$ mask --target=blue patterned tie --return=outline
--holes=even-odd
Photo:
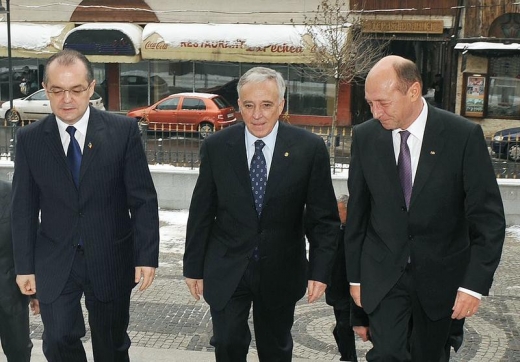
[[[82,156],[81,150],[78,142],[75,137],[76,128],[72,126],[67,126],[66,131],[70,136],[70,141],[67,152],[67,157],[70,170],[72,174],[75,185],[79,188],[79,179]]]
[[[262,140],[257,140],[255,143],[255,152],[251,161],[250,170],[250,174],[253,196],[258,217],[260,217],[264,201],[265,190],[267,181],[267,167],[265,158],[262,150],[265,144]],[[259,262],[260,256],[258,244],[254,249],[252,255],[252,259]]]
[[[398,158],[398,167],[399,175],[403,192],[405,199],[407,209],[409,209],[410,201],[412,190],[412,176],[411,157],[409,148],[407,144],[407,140],[410,135],[409,131],[400,131],[401,141],[400,148],[400,152]]]
[[[267,181],[267,167],[265,158],[262,150],[265,144],[262,140],[256,140],[255,143],[255,152],[251,161],[250,169],[250,173],[252,189],[256,210],[259,217],[260,217],[263,205],[264,199],[265,190]]]

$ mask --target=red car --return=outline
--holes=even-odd
[[[181,132],[199,132],[200,136],[204,138],[216,131],[236,123],[235,111],[228,101],[219,95],[206,93],[177,93],[167,97],[150,106],[141,107],[130,110],[127,115],[141,121],[147,122],[149,130]]]

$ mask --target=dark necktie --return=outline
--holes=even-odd
[[[250,174],[252,189],[256,210],[259,217],[260,217],[263,205],[264,199],[265,190],[267,181],[267,167],[265,158],[262,150],[265,144],[262,140],[256,140],[255,143],[255,152],[251,161],[250,170]]]
[[[412,190],[412,172],[410,151],[407,144],[407,140],[410,135],[409,131],[400,131],[401,140],[399,156],[398,157],[398,170],[402,188],[405,199],[407,209],[409,209],[410,201]]]
[[[257,140],[255,143],[255,152],[251,161],[250,170],[250,174],[253,196],[258,217],[260,217],[263,205],[267,178],[267,167],[265,158],[262,150],[265,144],[262,140]],[[259,262],[260,256],[258,244],[253,250],[252,259]]]
[[[81,150],[78,142],[75,137],[76,128],[72,126],[68,126],[66,129],[67,133],[69,133],[70,137],[70,141],[67,152],[67,157],[70,170],[72,174],[75,185],[79,188],[79,179],[82,156]]]

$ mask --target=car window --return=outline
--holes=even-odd
[[[196,98],[185,97],[182,103],[182,109],[185,110],[206,110],[206,107],[203,100]]]
[[[212,99],[219,109],[228,108],[233,106],[224,98],[219,96],[212,98]]]
[[[179,102],[180,97],[177,97],[173,98],[169,98],[157,105],[156,109],[161,110],[176,110]]]
[[[48,100],[47,96],[46,95],[45,91],[40,91],[42,92],[38,92],[34,93],[25,99],[30,100]]]

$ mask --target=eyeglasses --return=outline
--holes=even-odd
[[[77,87],[72,89],[65,89],[55,88],[48,90],[46,90],[49,95],[55,97],[64,97],[66,92],[68,92],[70,96],[79,96],[83,93],[90,89],[90,88],[92,84],[91,82],[86,88],[81,88]]]

